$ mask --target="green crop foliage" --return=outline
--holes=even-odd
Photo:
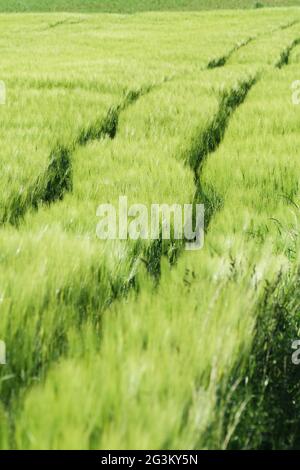
[[[7,89],[6,104],[0,107],[1,136],[0,215],[0,339],[6,342],[8,364],[0,366],[0,447],[24,449],[117,449],[298,448],[300,408],[294,403],[300,393],[297,368],[291,364],[291,341],[297,338],[299,326],[299,180],[300,166],[299,107],[292,104],[292,83],[299,78],[300,12],[298,8],[274,9],[254,8],[250,11],[143,13],[136,15],[87,15],[98,3],[92,1],[83,13],[16,14],[0,15],[1,77]],[[205,243],[202,251],[186,252],[183,243],[175,240],[100,241],[96,235],[98,205],[106,203],[117,205],[120,196],[127,195],[129,204],[205,204]],[[206,2],[191,2],[191,9],[205,8]],[[240,5],[234,2],[219,2],[225,9]],[[125,11],[135,10],[135,2],[128,2]],[[121,1],[110,6],[119,12]]]

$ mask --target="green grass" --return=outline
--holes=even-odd
[[[297,370],[287,366],[291,341],[297,337],[299,300],[296,288],[299,282],[299,107],[291,105],[291,83],[298,78],[300,16],[299,9],[255,9],[247,12],[157,13],[128,16],[71,14],[1,15],[2,78],[7,84],[8,104],[0,107],[1,139],[0,160],[4,169],[0,176],[0,337],[7,345],[7,366],[0,366],[0,444],[2,448],[111,448],[296,448],[299,444],[299,410],[296,406],[291,428],[285,424],[285,414],[299,393]],[[206,237],[204,249],[192,254],[173,241],[104,242],[96,239],[97,205],[109,202],[116,204],[120,195],[127,195],[130,203],[206,203]]]
[[[194,11],[224,9],[248,9],[266,7],[285,7],[298,5],[298,0],[264,0],[260,1],[250,0],[142,0],[144,1],[134,0],[73,0],[0,0],[0,12],[56,12],[54,11],[94,13],[96,12],[115,13],[132,13],[146,11]]]

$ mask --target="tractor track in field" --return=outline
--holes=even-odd
[[[243,103],[249,91],[256,81],[251,76],[248,80],[242,81],[235,87],[228,91],[222,93],[220,100],[220,105],[216,114],[204,132],[197,139],[187,153],[189,157],[185,163],[194,171],[195,179],[195,195],[194,200],[204,197],[204,192],[199,190],[201,168],[206,157],[217,149],[223,140],[230,118],[235,110]],[[69,174],[69,161],[70,155],[67,155],[63,152],[59,152],[52,161],[50,171],[48,167],[47,178],[47,184],[43,186],[43,193],[45,198],[45,202],[50,203],[63,196],[64,192],[71,189],[72,180]],[[135,92],[127,97],[126,101],[113,110],[109,111],[105,119],[101,121],[101,125],[95,125],[88,128],[81,132],[77,139],[77,145],[84,145],[92,140],[107,136],[113,140],[117,132],[118,122],[118,118],[122,110],[135,101],[141,96],[141,92]],[[159,283],[160,278],[161,260],[164,255],[169,255],[164,250],[161,238],[150,245],[143,255],[144,260],[141,257],[141,253],[136,253],[135,258],[132,260],[133,264],[137,261],[145,261],[148,273]],[[116,299],[125,296],[129,289],[133,288],[136,283],[136,278],[130,280],[126,280],[121,289],[116,290],[112,284],[111,298],[108,299],[107,307]],[[180,254],[180,249],[174,255],[174,262]],[[214,201],[209,200],[209,204],[212,206]],[[206,200],[203,202],[207,203],[208,198],[205,194]],[[172,259],[168,258],[172,265]],[[53,193],[52,186],[56,192]]]
[[[223,202],[221,197],[217,194],[212,185],[204,189],[201,181],[201,177],[204,164],[208,157],[216,151],[222,143],[231,119],[236,110],[244,103],[249,93],[259,80],[259,76],[255,75],[239,81],[236,85],[231,88],[224,91],[220,94],[219,106],[217,111],[203,132],[194,138],[193,144],[190,148],[186,162],[190,167],[194,174],[195,192],[193,204],[201,203],[205,205],[205,231],[207,232],[211,221],[216,212],[221,209]],[[186,402],[182,410],[181,427],[184,427],[193,405],[193,398],[189,398]]]
[[[18,198],[14,203],[14,213],[12,219],[8,211],[3,223],[8,222],[17,226],[28,209],[33,208],[37,210],[41,204],[49,205],[64,198],[65,193],[72,191],[72,155],[77,148],[85,145],[94,140],[105,138],[114,139],[118,130],[118,123],[121,112],[135,102],[142,96],[149,92],[158,85],[152,85],[144,89],[129,92],[121,104],[111,108],[104,119],[89,126],[81,131],[73,144],[69,147],[57,145],[52,151],[49,158],[49,163],[44,175],[40,176],[30,190],[24,210],[18,210]],[[257,77],[251,77],[247,80],[241,81],[237,86],[221,94],[219,107],[215,115],[202,134],[198,136],[190,149],[188,163],[194,173],[195,186],[196,188],[194,202],[204,202],[208,209],[206,223],[206,231],[214,214],[222,204],[222,200],[212,188],[202,188],[201,177],[204,164],[207,158],[217,150],[222,143],[234,112],[243,104],[252,88],[257,82]],[[223,67],[234,52],[257,38],[250,38],[242,44],[234,47],[227,55],[221,58],[219,64],[207,67],[209,68]],[[288,64],[291,51],[300,41],[295,44],[296,39],[288,49],[282,52],[281,57],[286,57],[281,66],[275,65],[278,69]],[[282,27],[279,29],[286,29],[299,21]]]
[[[188,158],[188,162],[193,171],[195,176],[195,181],[199,181],[199,173],[207,156],[217,150],[223,139],[231,117],[234,112],[244,101],[248,93],[257,81],[257,77],[251,77],[248,79],[240,81],[236,87],[224,91],[220,94],[219,107],[213,118],[204,131],[199,137],[199,140],[195,142],[195,148],[191,150]]]
[[[201,175],[203,164],[207,156],[217,150],[224,137],[230,118],[236,108],[242,104],[251,88],[259,80],[257,75],[248,81],[241,82],[242,89],[238,91],[233,89],[229,92],[223,92],[220,98],[220,103],[218,111],[200,138],[195,141],[194,148],[190,150],[189,164],[193,171],[196,185],[195,203],[201,201],[206,204],[205,222],[206,231],[215,210],[222,206],[222,200],[216,193],[212,185],[209,189],[209,194],[204,192],[201,182]],[[226,55],[217,59],[212,60],[208,65],[208,69],[224,66],[233,53],[253,41],[264,35],[251,38],[236,46]],[[290,55],[294,48],[300,44],[300,38],[296,38],[282,51],[278,60],[275,64],[275,68],[280,69],[289,64]],[[285,25],[279,27],[266,34],[271,34],[277,31],[284,30],[289,28],[300,22],[300,20],[296,20]]]
[[[142,96],[147,94],[162,83],[173,79],[175,77],[170,77],[157,84],[153,84],[142,88],[138,90],[133,90],[129,91],[121,103],[109,109],[107,114],[104,119],[98,120],[88,127],[81,130],[73,143],[69,146],[58,144],[54,147],[50,154],[48,167],[43,174],[38,176],[37,179],[28,190],[26,195],[17,195],[5,209],[0,222],[2,226],[6,223],[17,226],[29,209],[37,209],[41,205],[49,205],[59,200],[63,199],[65,193],[72,191],[73,184],[72,177],[72,155],[78,147],[86,145],[91,141],[107,137],[113,140],[117,132],[119,117],[122,111],[138,100]],[[300,22],[295,20],[258,36],[250,37],[234,46],[227,54],[211,60],[207,65],[206,70],[212,69],[225,66],[227,62],[234,53],[254,41],[265,35],[273,34],[274,32],[287,29]],[[281,68],[289,63],[290,54],[295,47],[300,44],[300,38],[293,41],[281,54],[280,58],[276,64],[276,68]],[[223,128],[217,122],[213,122],[211,128],[207,130],[207,135],[211,131],[215,132]],[[195,170],[193,163],[192,169]]]
[[[278,30],[284,30],[289,28],[300,22],[300,20],[294,20],[286,24],[279,27],[280,28],[274,28],[276,29],[272,31],[275,32]]]
[[[187,156],[184,163],[189,166],[194,175],[194,179],[195,191],[193,200],[193,204],[201,203],[205,205],[205,231],[207,231],[211,220],[215,212],[222,207],[222,199],[216,192],[212,186],[204,190],[201,181],[201,177],[203,166],[209,155],[215,152],[221,144],[223,140],[231,118],[234,113],[244,102],[248,94],[252,88],[258,81],[258,75],[250,76],[246,79],[238,81],[237,85],[220,93],[218,110],[212,118],[205,129],[200,134],[195,136],[190,147],[185,152]],[[162,248],[162,240],[158,240],[151,245],[148,255],[147,270],[151,274],[159,281],[161,270],[160,264],[163,255]],[[169,260],[172,264],[177,260],[181,250],[175,252],[174,259]]]
[[[33,209],[37,210],[40,205],[49,205],[59,200],[63,199],[65,193],[72,191],[73,184],[72,179],[72,155],[78,147],[88,144],[90,141],[107,137],[113,140],[117,132],[119,115],[128,107],[135,102],[142,96],[147,94],[165,82],[172,80],[175,77],[167,78],[161,82],[149,85],[137,90],[133,90],[129,91],[121,103],[115,106],[110,108],[105,118],[97,121],[88,127],[81,130],[73,143],[68,146],[57,143],[50,153],[48,166],[44,173],[38,176],[36,180],[28,190],[26,195],[16,195],[8,206],[4,208],[3,214],[0,221],[0,225],[9,224],[18,226],[23,217],[29,209]],[[211,59],[208,64],[203,70],[210,70],[216,68],[225,66],[228,61],[235,52],[267,34],[268,35],[280,30],[284,30],[297,24],[300,20],[295,20],[276,28],[270,32],[249,38],[237,44],[226,54],[217,58]],[[278,69],[288,64],[290,54],[294,47],[300,44],[300,39],[297,39],[282,52],[281,56],[276,65]]]
[[[258,38],[256,37],[250,37],[245,40],[241,42],[236,44],[228,53],[222,56],[213,59],[208,63],[207,68],[208,69],[212,69],[221,67],[225,66],[228,61],[235,52],[242,48],[246,46],[251,42]]]
[[[290,55],[294,48],[298,46],[300,43],[300,38],[296,38],[296,39],[292,41],[292,43],[285,48],[282,52],[278,61],[275,65],[276,68],[280,69],[289,64]]]
[[[282,340],[282,331],[289,331],[291,339],[297,338],[299,331],[299,322],[290,322],[286,312],[292,312],[296,316],[299,311],[300,300],[299,296],[300,270],[297,270],[297,278],[285,282],[280,272],[273,284],[267,284],[263,297],[257,300],[257,318],[254,337],[249,355],[246,363],[238,359],[228,374],[218,386],[216,409],[222,409],[222,415],[215,418],[217,427],[221,426],[224,449],[240,450],[258,448],[258,449],[299,448],[300,442],[300,427],[299,423],[300,409],[299,403],[300,397],[300,367],[296,368],[291,362],[291,345]],[[222,200],[211,185],[204,190],[201,181],[203,164],[208,156],[218,148],[223,139],[230,117],[238,106],[243,103],[249,91],[260,77],[255,77],[246,82],[246,87],[237,102],[234,92],[232,96],[236,106],[229,111],[230,115],[224,118],[223,114],[226,107],[226,95],[221,96],[219,109],[203,135],[204,142],[199,145],[199,150],[191,151],[189,163],[195,174],[196,193],[195,202],[204,202],[206,211],[205,216],[205,227],[206,231],[215,212],[222,207]],[[182,415],[182,428],[184,426],[193,404],[192,398],[185,405]],[[295,39],[292,44],[280,54],[280,58],[288,56],[292,50],[299,42]],[[285,422],[284,428],[272,417],[275,408],[282,419],[278,422]],[[213,426],[208,425],[205,433],[207,441],[214,440],[210,433]],[[293,290],[296,301],[291,302],[291,296],[286,292]],[[254,424],[249,430],[249,423],[258,423],[256,433]],[[280,369],[280,363],[285,369],[284,375]],[[209,139],[211,134],[216,136],[214,140]],[[271,432],[276,426],[275,437]],[[285,59],[282,65],[289,65]],[[273,68],[280,68],[276,62]],[[295,417],[295,409],[298,413]]]
[[[280,26],[266,33],[263,33],[256,36],[251,36],[232,47],[228,53],[223,55],[224,56],[217,57],[211,60],[207,65],[206,69],[212,69],[222,67],[226,65],[228,61],[234,54],[234,53],[250,44],[250,43],[255,41],[265,36],[271,35],[279,31],[285,30],[292,27],[300,22],[300,20],[296,20]],[[292,50],[294,46],[293,45]]]
[[[77,137],[75,143],[69,148],[57,148],[52,151],[49,164],[45,175],[38,180],[43,182],[41,192],[34,188],[26,210],[14,220],[14,225],[19,225],[17,223],[29,207],[38,209],[40,204],[50,204],[62,198],[66,192],[72,190],[72,180],[71,157],[75,149],[97,139],[105,137],[114,139],[117,133],[120,113],[158,85],[154,84],[141,90],[129,92],[122,103],[110,109],[105,118],[82,130]],[[203,132],[195,138],[188,152],[187,162],[194,174],[195,190],[194,203],[200,202],[206,204],[206,215],[205,226],[207,230],[214,214],[222,205],[222,200],[212,187],[203,187],[201,180],[203,166],[207,158],[219,148],[225,136],[227,128],[234,113],[245,101],[249,92],[257,82],[258,77],[251,76],[246,79],[242,80],[235,86],[228,90],[224,91],[220,94],[219,107],[216,113]],[[162,254],[161,239],[153,245],[148,254],[149,258],[148,272],[157,275],[159,282],[160,266]],[[123,291],[115,294],[111,301],[125,294],[131,286],[127,286]],[[9,405],[10,399],[9,395],[7,402]]]
[[[187,153],[188,157],[184,163],[190,167],[194,174],[195,192],[194,203],[200,202],[206,204],[208,211],[206,211],[206,231],[211,219],[222,203],[218,195],[209,188],[203,189],[201,185],[201,172],[206,158],[218,149],[223,140],[232,115],[242,105],[251,89],[257,80],[254,76],[247,79],[242,80],[229,90],[221,92],[219,107],[215,115],[202,133],[195,139]],[[122,109],[128,106],[123,104],[118,109],[108,112],[106,119],[102,121],[101,126],[91,126],[79,135],[77,145],[83,145],[96,138],[100,138],[104,135],[113,139],[117,132],[118,118]],[[21,385],[15,387],[13,395],[9,386],[3,388],[4,404],[11,421],[11,433],[13,446],[14,427],[12,398],[18,402],[16,397],[21,395],[32,378],[32,373],[36,378],[41,372],[45,374],[54,361],[50,357],[47,364],[39,365],[33,371],[27,371],[27,376]],[[168,253],[163,252],[162,240],[158,240],[153,243],[145,254],[148,273],[156,280],[157,286],[160,281],[161,258]],[[104,306],[103,311],[115,300],[126,296],[129,290],[135,288],[136,280],[135,277],[120,290],[115,292],[112,285],[112,295],[107,306]],[[56,180],[56,162],[51,170],[53,174],[49,180],[63,191],[69,190],[64,185],[71,184],[71,180],[62,179]],[[62,340],[60,349],[55,351],[55,359],[64,355],[66,344]],[[190,405],[189,400],[183,412],[182,421],[184,425],[186,407]],[[129,98],[129,104],[139,97],[135,95]],[[63,162],[66,157],[61,155],[57,161]],[[12,370],[12,374],[18,376],[19,370]],[[141,254],[136,254],[136,260],[141,260]],[[63,332],[59,331],[59,337],[63,339]],[[181,249],[174,256],[180,256]],[[52,342],[58,343],[54,337]],[[65,163],[58,163],[64,167]]]
[[[195,191],[194,203],[202,203],[206,204],[205,225],[206,232],[214,213],[222,207],[222,200],[212,187],[203,187],[201,183],[201,177],[203,166],[207,158],[218,149],[222,142],[233,114],[244,102],[248,94],[257,81],[257,77],[251,76],[247,79],[241,80],[237,85],[228,90],[224,91],[220,94],[219,107],[216,113],[203,132],[195,138],[187,154],[186,164],[189,165],[194,174]],[[39,198],[36,192],[36,209],[42,203],[50,204],[63,197],[64,193],[72,189],[72,180],[70,168],[71,150],[61,150],[57,154],[53,151],[47,172],[47,184],[43,186],[44,199]],[[72,150],[80,146],[84,146],[90,141],[104,137],[115,138],[117,132],[120,113],[141,96],[152,90],[155,86],[150,86],[147,90],[131,92],[124,102],[109,110],[105,119],[81,131]],[[160,270],[163,253],[161,239],[152,244],[144,256],[147,260],[147,269],[150,275],[157,279],[158,284],[160,280]],[[130,288],[134,288],[136,280],[132,279],[121,291],[114,293],[112,288],[113,296],[110,300],[109,305],[116,299],[124,297]],[[7,394],[6,405],[9,409],[11,401],[11,394]],[[138,253],[136,259],[141,259]],[[52,361],[48,365],[44,371],[48,368]],[[12,423],[12,435],[13,433],[13,421]],[[63,354],[64,348],[59,355]],[[30,373],[27,379],[30,380]],[[35,206],[31,202],[31,207]],[[188,403],[186,408],[190,408]],[[183,413],[183,423],[185,414]],[[21,390],[15,392],[21,393]]]
[[[253,339],[249,353],[246,359],[238,359],[225,380],[218,387],[218,404],[226,408],[222,418],[222,425],[225,448],[231,450],[241,449],[276,450],[292,450],[299,449],[300,443],[300,426],[299,422],[300,412],[300,367],[293,364],[291,359],[293,351],[291,347],[293,340],[299,336],[299,314],[300,298],[299,294],[300,280],[300,268],[294,265],[289,273],[284,275],[281,271],[273,281],[267,283],[262,297],[258,299],[256,309],[257,313]],[[294,40],[289,46],[282,51],[279,61],[275,63],[274,68],[281,69],[289,64],[289,56],[294,47],[300,44],[300,38]],[[238,415],[239,419],[233,423],[231,418]],[[249,428],[249,422],[254,424]]]
[[[137,90],[129,90],[122,101],[109,109],[105,117],[97,120],[85,128],[81,129],[74,141],[68,146],[57,143],[50,153],[48,165],[44,173],[38,176],[36,180],[28,190],[26,196],[22,195],[17,195],[12,201],[10,205],[5,208],[1,221],[1,225],[10,224],[17,227],[28,210],[32,209],[37,210],[42,205],[50,205],[64,198],[65,193],[71,192],[73,187],[72,164],[72,156],[77,149],[86,145],[91,141],[98,140],[105,138],[114,139],[117,133],[120,114],[141,97],[147,94],[167,81],[172,80],[166,77],[163,81],[142,87]]]
[[[53,23],[49,23],[47,27],[42,30],[42,31],[55,28],[66,25],[67,26],[71,25],[71,26],[80,24],[84,22],[86,20],[82,19],[76,19],[76,17],[72,18],[67,18],[64,20],[57,21]]]
[[[258,76],[250,76],[249,78],[241,81],[234,87],[221,93],[219,101],[219,107],[216,113],[203,132],[199,136],[195,138],[194,142],[189,152],[188,163],[194,173],[195,189],[194,203],[205,203],[205,229],[207,232],[210,221],[213,215],[222,205],[222,198],[217,194],[212,186],[205,191],[201,181],[201,177],[203,166],[208,156],[216,151],[223,141],[225,134],[231,118],[234,113],[244,102],[249,92],[258,80]]]

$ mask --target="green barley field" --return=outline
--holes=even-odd
[[[300,449],[300,367],[292,359],[292,343],[300,337],[300,111],[300,10],[298,1],[207,0],[131,1],[70,0],[38,1],[0,0],[0,76],[2,95],[0,110],[0,336],[3,362],[0,366],[0,449]],[[120,195],[128,197],[128,204],[172,204],[205,204],[204,245],[201,250],[187,251],[182,240],[154,239],[100,240],[96,234],[98,206],[105,203],[118,207]]]

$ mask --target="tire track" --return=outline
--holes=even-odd
[[[33,190],[32,196],[28,202],[30,202],[24,213],[19,214],[13,224],[17,224],[26,211],[30,206],[37,209],[40,204],[50,204],[63,198],[65,193],[72,190],[72,169],[71,160],[72,154],[77,147],[86,145],[90,141],[107,137],[114,139],[117,133],[120,113],[128,106],[136,101],[139,97],[148,92],[142,93],[133,91],[128,103],[126,101],[110,110],[104,120],[87,128],[82,130],[76,140],[75,144],[69,148],[59,146],[51,152],[49,164],[45,175],[38,181],[36,186],[41,186],[41,192]],[[192,145],[188,162],[194,172],[196,189],[195,198],[195,202],[201,200],[211,206],[211,213],[209,217],[208,224],[216,209],[216,202],[221,203],[220,198],[215,194],[206,194],[201,186],[201,175],[204,162],[209,155],[217,150],[223,140],[232,115],[245,100],[249,92],[258,79],[251,77],[229,91],[222,93],[218,111],[201,136],[199,136],[196,143]]]
[[[185,164],[189,166],[193,172],[194,176],[195,192],[193,202],[194,206],[201,203],[205,205],[205,230],[207,231],[211,220],[215,212],[222,207],[222,199],[211,186],[204,190],[201,180],[201,175],[204,163],[207,157],[218,149],[223,140],[231,118],[234,113],[244,102],[251,89],[258,81],[258,76],[249,76],[247,79],[239,81],[237,85],[220,93],[218,110],[206,127],[200,134],[195,136],[190,148],[186,152]],[[165,253],[162,250],[163,243],[161,238],[152,244],[147,253],[147,259],[141,259],[145,262],[148,272],[159,282],[161,271],[161,260]],[[183,248],[183,244],[178,248],[174,254],[174,258],[168,259],[172,265],[178,258]]]
[[[201,182],[201,176],[204,162],[208,156],[217,150],[223,140],[232,115],[245,100],[249,92],[257,81],[257,77],[251,77],[241,81],[234,87],[221,93],[218,110],[203,132],[196,137],[187,153],[188,157],[186,161],[194,173],[195,187],[194,203],[203,202],[207,207],[205,225],[207,230],[211,219],[218,208],[222,207],[222,201],[219,195],[211,188],[203,188]],[[53,150],[48,168],[43,180],[36,185],[42,187],[41,193],[36,189],[30,202],[32,207],[38,208],[40,204],[50,204],[62,198],[66,192],[72,190],[72,177],[71,158],[72,154],[77,147],[86,145],[90,141],[107,137],[113,140],[117,133],[120,113],[143,95],[150,92],[156,85],[152,85],[141,90],[129,92],[121,104],[109,110],[104,120],[95,123],[80,132],[71,148],[57,148]],[[163,255],[162,240],[158,240],[148,250],[145,263],[148,271],[159,283],[161,259]],[[124,296],[130,287],[135,284],[135,279],[131,279],[130,285],[120,291],[116,292],[111,300]],[[138,253],[133,263],[138,259],[142,260]]]
[[[228,61],[233,55],[236,52],[242,48],[247,46],[248,44],[265,36],[271,35],[278,31],[285,30],[299,23],[300,20],[295,20],[276,28],[275,28],[269,32],[260,34],[255,36],[251,36],[243,41],[237,44],[226,54],[217,58],[212,59],[207,65],[207,69],[212,69],[221,67],[225,66]]]
[[[293,320],[292,327],[286,315],[288,307],[282,309],[282,305],[289,303],[290,310],[295,316],[299,309],[299,294],[295,285],[299,286],[300,274],[298,270],[297,282],[286,283],[280,273],[272,285],[267,285],[263,297],[257,299],[257,320],[255,328],[256,333],[245,366],[245,358],[239,358],[227,375],[218,385],[216,410],[221,410],[220,415],[209,425],[204,433],[208,442],[215,442],[213,433],[215,428],[222,427],[222,444],[227,448],[231,449],[256,448],[272,448],[272,436],[269,430],[274,428],[273,413],[274,405],[278,407],[282,416],[292,415],[290,421],[294,423],[290,439],[299,446],[300,440],[299,414],[295,419],[292,412],[295,407],[295,395],[300,398],[300,387],[295,388],[295,383],[299,385],[299,372],[295,375],[295,368],[288,367],[289,378],[283,377],[278,386],[278,378],[279,364],[287,350],[288,345],[282,343],[282,331],[293,330],[292,338],[296,338],[299,325]],[[192,151],[190,155],[190,164],[194,171],[196,188],[195,203],[204,202],[205,206],[205,225],[206,231],[215,212],[221,208],[223,203],[222,198],[217,194],[212,185],[204,189],[201,180],[203,165],[207,157],[218,148],[223,139],[230,117],[236,108],[245,101],[246,96],[255,83],[259,80],[261,76],[255,76],[244,82],[240,88],[240,94],[233,91],[221,95],[219,109],[203,136],[204,142],[200,143],[198,151]],[[280,425],[276,429],[276,436],[277,442],[286,442],[286,437],[289,424],[282,429]],[[286,284],[297,293],[297,303],[293,301],[291,306],[291,298],[286,295]],[[192,406],[192,399],[184,409],[182,425],[183,426]],[[249,424],[254,421],[259,423],[258,431],[253,435],[254,425],[249,431]],[[284,300],[278,302],[278,291],[284,296]],[[267,387],[271,381],[271,398]],[[287,383],[293,384],[287,391]],[[281,58],[286,53],[284,49]],[[233,106],[229,104],[232,98]],[[281,314],[277,311],[281,308]],[[235,421],[238,415],[239,421]],[[278,341],[276,345],[276,334]]]
[[[298,46],[300,43],[300,38],[297,38],[289,45],[283,50],[278,61],[275,65],[276,68],[280,69],[289,64],[290,55],[294,48]]]
[[[228,90],[223,91],[220,95],[219,103],[219,107],[215,115],[202,134],[195,141],[194,146],[191,150],[188,161],[190,166],[194,172],[196,181],[199,181],[199,173],[207,156],[217,150],[223,139],[231,117],[234,112],[244,101],[248,93],[257,81],[257,77],[250,76],[252,77],[239,82],[236,86]]]
[[[197,138],[190,148],[188,158],[183,162],[191,167],[194,172],[195,178],[195,196],[194,201],[196,204],[197,199],[202,197],[202,201],[204,192],[200,193],[199,190],[201,172],[205,159],[219,147],[223,140],[232,115],[245,100],[250,90],[256,82],[256,78],[252,77],[248,78],[239,82],[230,89],[221,93],[219,108],[204,131]],[[158,283],[160,280],[160,269],[161,259],[164,254],[162,244],[162,240],[158,240],[149,248],[149,263],[147,266],[148,272],[156,277]],[[5,384],[2,393],[5,398],[5,405],[8,412],[13,414],[12,397],[17,404],[19,399],[30,382],[30,373],[24,382],[17,385],[12,392],[10,384]],[[55,351],[55,358],[49,359],[47,364],[39,364],[34,371],[34,374],[37,378],[42,371],[45,375],[54,361],[63,356],[66,350],[66,343],[60,339],[60,344],[54,337],[52,341],[61,347]],[[135,279],[132,279],[132,285],[126,286],[129,288],[116,292],[112,300],[126,296],[128,289],[134,287]],[[214,201],[206,196],[208,201],[212,206]],[[141,259],[140,254],[136,254],[136,259]],[[58,332],[60,338],[62,338],[62,330]],[[14,424],[12,415],[12,426]],[[18,376],[17,371],[13,371]],[[12,428],[12,435],[14,431]]]
[[[120,114],[131,105],[135,103],[139,98],[149,93],[154,89],[171,79],[167,78],[160,82],[142,87],[137,90],[129,90],[122,101],[115,106],[110,108],[104,118],[98,119],[92,124],[85,128],[81,129],[73,142],[68,146],[58,143],[50,153],[48,166],[43,174],[38,176],[36,180],[28,189],[25,195],[18,195],[13,198],[9,206],[5,207],[0,225],[8,224],[18,226],[21,220],[29,209],[38,210],[39,205],[49,205],[63,199],[65,193],[71,192],[73,187],[72,164],[72,157],[77,148],[85,145],[94,140],[99,140],[107,137],[113,140],[117,134]]]
[[[218,392],[218,408],[223,408],[223,413],[221,418],[223,437],[226,449],[264,449],[274,450],[283,449],[287,450],[298,449],[300,444],[300,426],[299,422],[300,410],[299,404],[300,394],[300,368],[292,364],[291,357],[293,351],[291,347],[292,341],[299,336],[299,313],[300,299],[299,295],[300,277],[300,268],[294,265],[288,273],[283,275],[280,271],[272,283],[267,283],[263,295],[257,299],[255,332],[248,356],[238,360],[225,380],[220,384]],[[289,64],[289,56],[294,47],[300,44],[300,38],[295,40],[281,53],[280,58],[274,67],[280,69]],[[249,428],[249,423],[256,423]],[[236,415],[240,418],[235,422]]]
[[[240,43],[236,44],[228,53],[218,58],[213,59],[208,63],[207,68],[208,69],[212,69],[221,67],[225,66],[228,61],[235,52],[242,48],[246,46],[251,42],[258,38],[256,37],[250,37]]]
[[[78,146],[82,146],[95,139],[99,139],[107,137],[114,139],[117,131],[119,115],[124,110],[136,101],[142,96],[163,83],[172,80],[174,77],[163,79],[162,82],[144,87],[139,90],[132,90],[128,92],[122,103],[111,108],[103,120],[97,121],[86,129],[82,129],[74,142],[69,146],[58,143],[50,153],[48,166],[44,173],[38,176],[36,181],[32,185],[25,194],[15,196],[12,200],[9,206],[5,207],[0,221],[0,225],[9,224],[17,226],[26,213],[31,208],[37,210],[40,204],[51,204],[58,200],[63,199],[65,193],[72,191],[72,166],[71,161],[72,155]],[[228,53],[218,58],[211,59],[205,69],[212,69],[225,66],[228,61],[236,51],[246,46],[253,41],[267,34],[268,35],[280,30],[285,30],[300,22],[295,20],[274,29],[270,32],[256,36],[250,37],[234,46]],[[300,43],[300,39],[296,39],[282,54],[276,65],[277,68],[287,65],[291,51]]]
[[[248,79],[241,81],[234,87],[229,90],[223,91],[220,96],[219,107],[215,115],[202,134],[196,138],[189,152],[188,163],[194,173],[195,188],[194,204],[200,203],[204,203],[205,207],[205,230],[207,231],[211,220],[215,212],[222,207],[222,198],[216,192],[212,185],[205,190],[201,181],[201,176],[204,163],[207,157],[218,149],[223,140],[231,118],[234,113],[244,102],[248,94],[252,88],[258,81],[258,76],[250,76]]]

